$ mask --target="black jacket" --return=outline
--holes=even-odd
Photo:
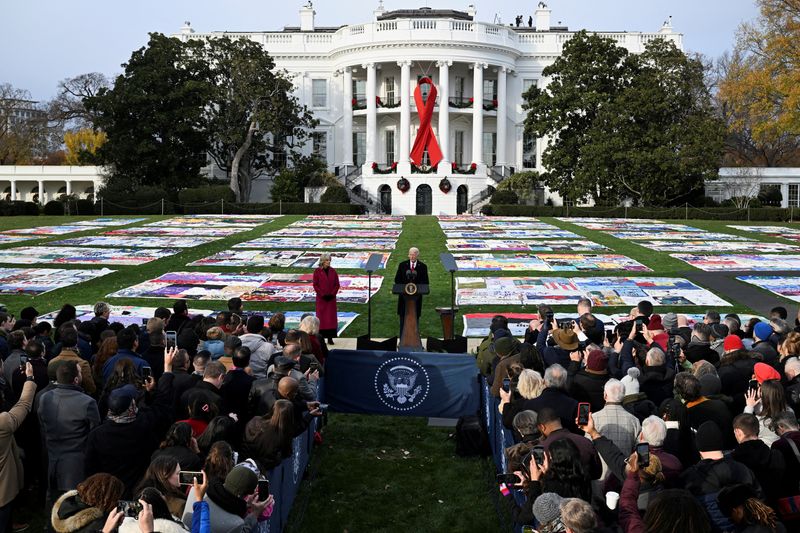
[[[201,380],[193,387],[185,391],[182,395],[180,401],[182,409],[188,409],[194,402],[199,401],[216,406],[218,414],[223,414],[224,408],[222,398],[220,395],[220,390],[216,388],[213,384]]]
[[[569,388],[571,396],[579,402],[586,402],[590,403],[592,412],[596,412],[602,409],[605,404],[604,395],[604,385],[611,378],[607,372],[599,373],[593,373],[584,369],[580,369],[580,363],[575,361],[571,361],[568,370],[571,379],[571,383]]]
[[[665,400],[673,397],[673,387],[675,375],[675,370],[664,365],[660,366],[645,366],[641,375],[639,378],[640,392],[645,393],[648,399],[658,406]]]
[[[690,426],[696,431],[702,423],[709,420],[715,423],[722,433],[724,440],[724,449],[728,450],[736,446],[736,442],[733,434],[732,417],[728,408],[722,401],[714,399],[708,399],[690,407],[687,403],[687,418]]]
[[[778,498],[797,494],[785,477],[786,471],[786,463],[782,454],[778,451],[770,448],[761,440],[756,439],[741,443],[732,451],[731,457],[749,468],[754,474],[762,488],[769,503],[774,504]],[[795,480],[794,489],[798,485]]]
[[[413,280],[408,277],[406,272],[410,270],[410,260],[400,262],[393,282],[396,284],[405,284],[411,281],[419,285],[429,285],[428,271],[427,266],[421,261],[417,260],[415,270],[416,276]],[[398,295],[397,313],[402,317],[405,313],[405,299],[403,295]],[[422,297],[421,295],[416,298],[416,303],[417,317],[421,316],[422,302]]]
[[[578,402],[563,390],[547,387],[542,392],[539,397],[529,400],[521,400],[517,407],[521,410],[532,410],[537,412],[544,407],[549,407],[555,410],[559,416],[563,427],[573,432],[579,432],[575,422],[577,415],[577,408]]]
[[[255,378],[244,371],[239,369],[232,369],[225,376],[220,392],[224,408],[224,413],[234,412],[238,417],[237,427],[241,430],[243,430],[247,421],[248,411],[248,398]]]
[[[151,461],[160,456],[166,456],[173,457],[178,461],[181,470],[198,472],[203,468],[204,462],[200,456],[184,446],[169,446],[171,447],[161,448],[155,451],[151,456]]]
[[[89,433],[86,445],[86,476],[102,472],[112,474],[121,480],[126,488],[124,499],[130,499],[132,490],[141,479],[149,465],[152,452],[158,447],[161,435],[165,432],[171,421],[170,413],[173,373],[165,373],[159,381],[155,399],[151,407],[140,406],[136,418],[130,423],[118,424],[109,418]]]

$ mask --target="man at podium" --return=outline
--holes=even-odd
[[[397,270],[394,281],[395,284],[401,284],[414,283],[418,285],[428,285],[429,283],[427,266],[422,262],[418,260],[419,250],[415,247],[410,247],[408,254],[408,260],[400,263]],[[402,335],[403,324],[405,312],[405,301],[402,293],[398,298],[397,312],[400,320],[400,330]],[[422,297],[421,295],[416,298],[416,310],[417,320],[421,316],[422,308]]]

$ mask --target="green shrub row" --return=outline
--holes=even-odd
[[[235,202],[235,196],[231,188],[226,185],[219,185],[197,188],[192,188],[179,191],[178,196],[178,203],[183,205],[188,204],[212,202],[220,202],[220,200],[231,203]]]
[[[769,207],[761,207],[745,209],[738,209],[722,207],[675,207],[671,208],[615,207],[583,207],[506,205],[490,204],[483,207],[481,211],[484,215],[505,216],[583,217],[615,218],[678,219],[749,221],[767,221],[786,222],[800,219],[800,209]]]

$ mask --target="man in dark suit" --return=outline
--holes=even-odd
[[[401,262],[398,266],[394,282],[396,284],[404,284],[412,282],[418,285],[428,285],[429,282],[427,266],[422,262],[418,260],[419,250],[415,247],[411,247],[408,254],[409,260]],[[398,295],[398,301],[397,310],[400,320],[400,329],[402,335],[402,328],[404,320],[405,310],[405,301],[403,295]],[[422,308],[422,297],[421,295],[416,298],[416,308],[417,320],[421,316]]]

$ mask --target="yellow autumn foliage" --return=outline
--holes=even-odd
[[[97,132],[91,129],[86,128],[71,132],[64,133],[64,142],[66,149],[66,158],[65,163],[68,165],[80,165],[80,155],[83,151],[94,155],[98,148],[104,144],[106,140],[106,135],[103,131]]]
[[[800,135],[800,0],[757,0],[761,14],[755,22],[742,24],[737,35],[737,43],[726,78],[720,83],[720,97],[731,109],[734,119],[730,125],[735,129],[751,129],[754,138],[761,141],[769,141],[785,135]]]

